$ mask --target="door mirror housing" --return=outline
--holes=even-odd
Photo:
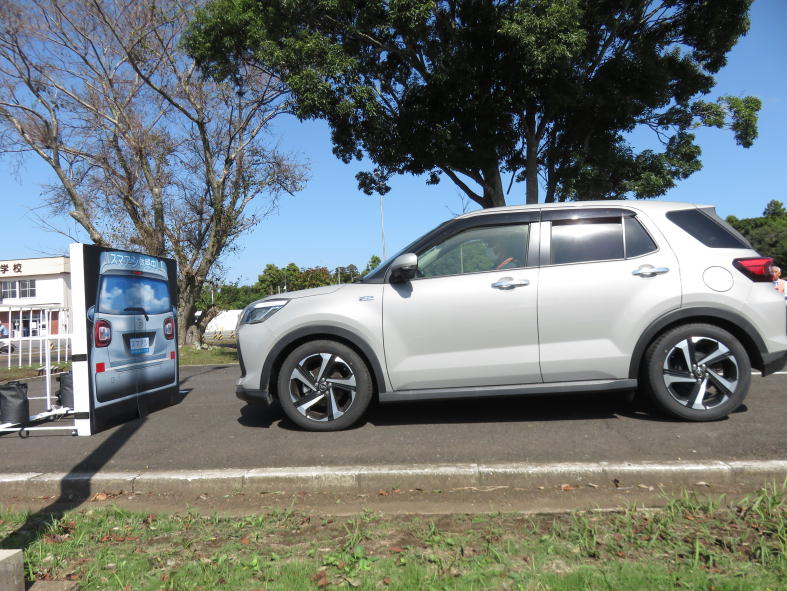
[[[89,322],[94,322],[95,314],[95,306],[93,305],[88,308],[86,314],[87,318]]]
[[[409,281],[415,277],[418,269],[418,258],[416,254],[412,253],[406,253],[399,256],[391,263],[389,276],[391,283],[401,283]]]

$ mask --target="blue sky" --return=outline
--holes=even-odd
[[[756,0],[751,11],[751,30],[729,54],[728,65],[717,75],[717,85],[709,99],[722,95],[757,96],[763,100],[759,126],[760,136],[749,150],[737,146],[729,130],[697,130],[698,142],[702,149],[703,168],[671,191],[662,199],[715,205],[721,216],[735,215],[741,218],[759,216],[769,200],[787,201],[787,3],[782,0]],[[366,168],[364,163],[344,164],[332,155],[328,126],[320,122],[300,122],[292,118],[279,120],[274,129],[280,149],[310,163],[311,177],[306,189],[293,197],[283,197],[276,212],[241,239],[238,252],[224,262],[227,282],[252,283],[267,263],[283,266],[292,261],[302,267],[356,264],[362,268],[373,253],[382,256],[379,197],[368,197],[356,189],[355,173]],[[6,188],[0,260],[67,254],[69,239],[40,228],[28,211],[40,203],[41,187],[53,178],[45,166],[31,157],[19,172],[10,158],[0,159],[0,169]],[[438,186],[427,186],[422,178],[406,176],[393,180],[391,192],[384,197],[386,251],[389,255],[442,221],[462,212],[464,207],[476,209],[451,182],[444,179]],[[508,204],[522,203],[525,195],[516,186],[508,196]]]

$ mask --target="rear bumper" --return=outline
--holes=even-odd
[[[273,402],[273,397],[268,391],[259,389],[248,389],[237,383],[236,388],[236,395],[239,399],[249,403],[253,403],[271,405]]]
[[[787,363],[787,350],[774,353],[766,353],[762,354],[762,376],[767,376],[783,369]]]

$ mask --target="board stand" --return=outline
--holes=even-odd
[[[11,432],[17,432],[21,438],[27,438],[31,431],[70,431],[72,435],[78,435],[75,421],[76,417],[74,409],[69,407],[61,407],[54,404],[54,398],[51,387],[52,371],[50,348],[46,345],[45,352],[44,376],[45,380],[45,390],[43,396],[28,396],[31,406],[43,406],[43,410],[31,415],[26,423],[0,423],[0,433]],[[61,420],[65,422],[61,425],[51,425],[47,424]]]

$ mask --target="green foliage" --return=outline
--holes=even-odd
[[[730,215],[727,220],[735,229],[747,238],[754,248],[762,255],[773,257],[776,264],[783,269],[787,269],[787,211],[781,201],[772,200],[767,204],[762,217],[743,219],[739,219]]]
[[[540,175],[547,202],[579,199],[659,196],[701,167],[700,150],[691,131],[700,125],[731,129],[738,144],[748,148],[757,136],[757,114],[761,106],[758,98],[724,96],[713,101],[699,100],[711,91],[728,52],[749,27],[748,12],[752,0],[635,0],[624,3],[542,0],[487,2],[452,0],[409,0],[362,2],[343,0],[211,0],[198,14],[185,41],[187,49],[206,73],[245,84],[244,69],[250,63],[273,71],[289,87],[295,114],[302,119],[323,119],[331,126],[334,154],[346,162],[366,156],[374,163],[373,169],[356,175],[362,191],[385,193],[392,174],[426,174],[431,185],[445,175],[482,207],[505,205],[504,174],[525,182],[528,203],[538,202]],[[639,126],[651,129],[662,144],[660,150],[635,151],[627,135]]]
[[[203,290],[198,306],[199,310],[207,310],[211,305],[223,310],[240,309],[254,301],[275,294],[341,283],[349,283],[368,273],[379,265],[382,259],[373,254],[362,274],[354,264],[338,267],[331,272],[325,267],[301,268],[293,262],[282,268],[272,264],[267,264],[254,285],[240,285],[236,283],[209,287]]]

